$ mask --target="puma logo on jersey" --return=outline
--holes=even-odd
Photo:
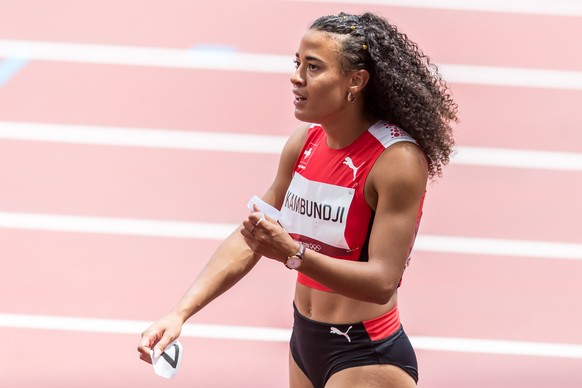
[[[340,331],[339,329],[335,327],[331,327],[330,329],[330,333],[344,336],[348,341],[349,342],[351,343],[351,339],[348,334],[349,330],[353,327],[351,325],[346,331],[345,333]]]
[[[303,154],[304,154],[304,158],[308,158],[312,153],[313,148],[308,149],[310,150],[305,150]]]
[[[350,157],[346,157],[344,160],[343,164],[348,166],[353,172],[353,181],[355,181],[358,169],[362,166],[365,162],[364,162],[357,167],[356,167],[354,163]]]

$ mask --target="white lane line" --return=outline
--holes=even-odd
[[[0,40],[0,57],[33,60],[55,61],[83,63],[161,67],[271,73],[290,74],[293,70],[292,55],[255,54],[210,50],[190,50],[166,48],[67,43],[56,42],[10,40]],[[505,67],[495,67],[449,64],[438,64],[447,82],[486,85],[582,90],[582,71],[575,71],[540,69]]]
[[[476,255],[483,255],[525,257],[553,259],[563,259],[582,260],[582,244],[576,243],[564,243],[548,242],[528,240],[517,240],[450,236],[428,235],[419,235],[415,243],[414,250],[419,251],[465,254]]]
[[[139,334],[149,326],[152,322],[140,321],[71,317],[39,315],[5,314],[0,314],[0,327],[6,327],[32,329],[57,330],[103,333],[120,334]],[[181,336],[203,338],[227,339],[283,342],[289,340],[290,334],[289,330],[284,329],[221,325],[205,324],[185,324]]]
[[[0,39],[0,57],[9,58],[22,58],[32,60],[37,60],[82,63],[122,65],[162,67],[175,68],[222,70],[268,73],[281,73],[290,74],[293,70],[293,56],[241,53],[237,52],[199,49],[184,49],[110,45],[68,43],[62,42],[30,41]]]
[[[463,0],[353,0],[286,0],[294,2],[329,3],[341,4],[364,5],[398,6],[400,7],[470,11],[491,12],[544,15],[565,16],[577,17],[582,16],[582,3],[577,0],[491,0],[485,1]]]
[[[102,145],[158,148],[234,152],[280,154],[287,138],[282,136],[268,136],[219,132],[202,132],[155,129],[130,128],[76,125],[50,124],[0,121],[0,139],[32,141],[57,142],[79,144]]]
[[[526,356],[535,356],[559,358],[582,358],[582,345],[536,342],[478,339],[424,336],[410,336],[413,346],[418,350],[473,353],[479,353]],[[152,323],[145,321],[68,317],[58,316],[9,314],[0,314],[0,327],[26,329],[70,331],[95,333],[124,334],[138,335]],[[194,324],[186,323],[183,328],[181,336],[197,338],[258,341],[277,342],[288,342],[291,334],[290,329],[228,325],[204,324]]]
[[[63,232],[107,234],[137,236],[183,238],[206,239],[220,240],[225,238],[239,226],[232,224],[208,223],[121,218],[90,217],[46,214],[16,213],[0,212],[0,228],[35,230]]]
[[[582,90],[582,71],[574,71],[504,67],[446,64],[442,64],[438,66],[442,73],[444,79],[451,83],[485,85],[523,87],[574,90]]]
[[[0,212],[0,228],[80,233],[88,233],[139,236],[180,238],[223,240],[239,226],[232,224],[187,222],[117,218],[68,216],[62,215]],[[559,259],[582,260],[582,244],[500,239],[429,235],[419,235],[415,244],[415,251],[456,253],[478,255],[513,256],[553,259]]]
[[[501,340],[492,340],[461,338],[418,336],[411,336],[410,339],[415,348],[424,350],[457,352],[472,353],[481,353],[505,355],[539,356],[546,357],[582,358],[582,345],[576,344],[566,344]]]
[[[213,132],[178,131],[174,130],[129,128],[16,122],[0,121],[0,139],[26,141],[58,142],[63,143],[177,149],[211,151],[272,154],[279,155],[287,138],[283,136],[275,136]],[[582,171],[582,153],[575,153],[475,147],[459,147],[452,159],[453,163],[463,165],[537,169],[569,171]]]
[[[535,169],[548,170],[574,171],[582,171],[582,153],[577,153],[546,151],[511,149],[476,147],[458,147],[458,153],[452,157],[453,164],[498,167]]]

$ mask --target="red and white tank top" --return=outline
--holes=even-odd
[[[393,144],[403,141],[417,143],[412,137],[399,128],[384,121],[378,121],[346,148],[332,149],[327,146],[325,132],[320,125],[314,124],[309,128],[306,140],[294,168],[294,174],[283,203],[279,222],[294,239],[303,243],[307,248],[338,259],[367,261],[368,256],[367,247],[373,217],[372,210],[365,201],[364,190],[366,179],[376,160],[384,150]],[[298,273],[298,282],[309,287],[326,291],[333,291],[301,273]]]

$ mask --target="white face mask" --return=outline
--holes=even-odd
[[[183,352],[181,343],[176,340],[168,345],[163,353],[159,357],[154,357],[154,353],[153,349],[150,353],[155,374],[168,379],[174,378],[180,365]]]

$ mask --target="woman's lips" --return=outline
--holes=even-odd
[[[303,104],[307,99],[307,98],[299,94],[295,93],[294,103],[296,106],[299,105]]]

